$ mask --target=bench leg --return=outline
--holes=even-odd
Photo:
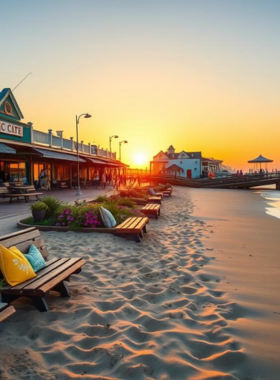
[[[40,312],[44,312],[49,310],[48,307],[47,303],[45,299],[46,298],[40,297],[30,297],[34,305]]]
[[[27,196],[25,196],[25,200],[27,204],[28,203],[29,197]]]
[[[46,300],[42,297],[31,297],[23,295],[23,297],[26,297],[30,299],[33,303],[36,308],[41,312],[48,311],[48,306]],[[12,302],[18,298],[22,297],[21,296],[13,295],[2,294],[2,302],[10,304]]]
[[[11,295],[2,294],[1,296],[2,298],[1,302],[10,304],[12,302],[18,298],[17,296]]]
[[[141,237],[144,237],[139,235],[140,234],[136,234],[135,237],[135,242],[137,243],[141,242]]]
[[[61,297],[70,297],[70,294],[67,286],[65,282],[63,280],[62,282],[55,286],[52,290],[59,292],[61,295]]]
[[[146,224],[143,228],[144,233],[147,233],[146,226]]]

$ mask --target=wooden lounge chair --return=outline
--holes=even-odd
[[[156,191],[160,193],[164,196],[169,196],[170,198],[172,193],[173,187],[171,184],[170,187],[166,188],[166,186],[164,185],[159,184],[159,186]]]
[[[13,306],[10,306],[6,303],[1,303],[0,301],[0,323],[2,322],[14,313],[15,313],[16,310],[15,309]]]
[[[70,275],[81,272],[81,267],[85,264],[85,260],[81,258],[54,258],[51,260],[46,262],[46,267],[38,271],[36,277],[15,286],[6,285],[2,287],[1,292],[3,302],[9,303],[20,297],[26,297],[30,298],[36,307],[41,311],[48,311],[48,306],[45,297],[48,296],[51,290],[59,292],[62,297],[70,297],[68,290],[64,281],[69,281]],[[48,252],[45,246],[39,230],[33,227],[21,231],[0,237],[0,244],[8,248],[15,245],[20,251],[24,253],[28,252],[30,245],[33,244],[38,248],[45,259],[47,258]]]
[[[160,217],[160,209],[161,205],[159,204],[155,204],[149,203],[145,205],[141,210],[142,213],[148,216],[151,215],[153,215],[157,220],[159,215]]]
[[[156,196],[161,197],[162,200],[163,197],[163,192],[156,192],[154,189],[150,188],[149,191],[150,196]]]
[[[114,228],[117,235],[118,234],[125,236],[129,235],[133,235],[135,237],[135,241],[137,242],[141,242],[141,238],[143,238],[143,232],[146,233],[146,225],[149,221],[150,220],[146,217],[128,217],[124,222]]]
[[[162,193],[164,196],[168,196],[171,197],[172,192],[172,188],[165,190],[162,191]]]
[[[162,196],[152,196],[148,198],[148,203],[152,203],[161,204],[162,200]]]

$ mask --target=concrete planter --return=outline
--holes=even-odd
[[[34,209],[32,209],[32,215],[35,223],[36,222],[40,222],[44,220],[46,214],[46,210]]]
[[[43,231],[50,231],[65,232],[69,231],[69,227],[48,226],[40,225],[32,224],[34,225],[32,225],[24,223],[24,220],[22,220],[17,223],[18,228],[23,229],[32,227],[36,227],[38,230]]]
[[[23,229],[32,227],[36,227],[38,230],[43,231],[47,231],[66,232],[70,231],[77,232],[90,233],[94,232],[103,233],[114,233],[116,229],[112,228],[79,228],[78,230],[74,231],[69,229],[69,227],[49,226],[35,225],[37,224],[32,225],[24,223],[24,220],[22,220],[17,223],[18,228]]]

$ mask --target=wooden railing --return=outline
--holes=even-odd
[[[174,185],[194,187],[223,188],[247,188],[275,184],[277,189],[280,188],[280,172],[271,172],[262,174],[257,173],[247,174],[242,176],[232,175],[231,177],[221,178],[214,178],[212,179],[208,178],[192,179],[184,178],[173,175],[149,175],[149,181],[157,183],[169,183]]]
[[[58,136],[52,134],[52,130],[49,130],[49,133],[47,133],[32,129],[32,142],[35,143],[53,148],[58,148],[62,150],[77,152],[77,142],[74,141],[73,138],[68,139]],[[93,145],[89,144],[79,143],[79,152],[84,153],[95,156],[99,156],[107,158],[116,159],[116,152],[110,152],[106,149],[100,149]]]

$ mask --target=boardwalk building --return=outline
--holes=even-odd
[[[0,92],[0,182],[4,182],[21,181],[30,184],[32,184],[39,179],[39,175],[42,169],[47,173],[49,188],[58,181],[66,181],[69,188],[77,185],[77,143],[73,138],[67,139],[63,138],[61,131],[56,136],[51,129],[46,133],[33,129],[32,123],[23,123],[23,115],[15,98],[11,90],[6,88]],[[116,153],[112,153],[107,150],[99,149],[96,145],[86,144],[79,142],[79,172],[81,183],[92,182],[95,172],[99,172],[100,178],[103,171],[109,174],[124,172],[127,166],[116,159]]]

